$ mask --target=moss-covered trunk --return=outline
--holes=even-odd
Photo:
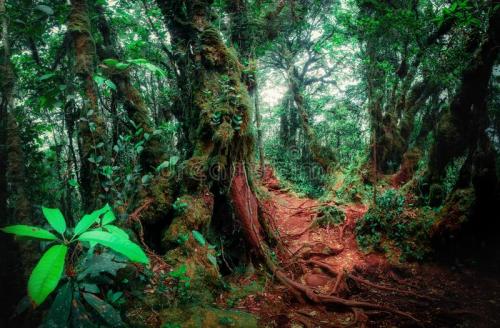
[[[243,179],[249,186],[248,177],[252,172],[251,166],[253,158],[254,139],[251,126],[252,112],[246,85],[242,80],[241,65],[234,51],[226,47],[218,30],[212,23],[214,13],[211,9],[212,1],[204,0],[188,1],[184,0],[168,1],[157,0],[171,36],[175,64],[179,72],[178,86],[180,95],[183,99],[183,125],[189,126],[189,139],[193,146],[188,158],[183,164],[181,195],[173,206],[178,209],[172,223],[164,234],[163,243],[169,250],[166,258],[173,264],[187,264],[188,273],[198,281],[208,278],[210,287],[217,282],[217,268],[207,260],[207,253],[214,252],[194,241],[192,231],[207,232],[215,208],[222,208],[223,216],[216,218],[222,226],[232,226],[231,213],[235,213],[241,226],[245,227],[250,219],[245,215],[250,211],[257,216],[252,199],[256,199],[252,191],[246,194],[234,193],[234,181]],[[183,236],[189,237],[187,241],[178,245]]]
[[[491,1],[491,14],[487,31],[482,43],[466,67],[463,73],[460,86],[449,107],[440,118],[435,136],[435,141],[431,149],[428,170],[427,181],[430,187],[430,197],[436,206],[442,203],[441,185],[446,174],[446,168],[453,160],[461,156],[467,157],[462,166],[458,180],[451,194],[446,198],[446,202],[441,212],[442,219],[435,229],[438,236],[481,236],[494,241],[498,239],[496,233],[499,227],[499,222],[491,213],[495,211],[499,199],[494,150],[486,131],[489,125],[489,120],[487,108],[489,85],[493,67],[500,51],[500,0]],[[467,221],[469,225],[467,229],[461,230],[466,234],[460,235],[455,231],[464,228]]]
[[[488,123],[487,102],[488,88],[493,66],[500,50],[500,9],[496,0],[491,2],[496,5],[493,9],[489,22],[487,34],[483,42],[470,61],[463,73],[460,86],[450,105],[438,123],[435,138],[435,142],[431,150],[429,168],[430,182],[440,182],[444,175],[446,167],[453,159],[463,155],[468,151],[473,152],[480,148],[481,140],[489,139],[484,136]]]
[[[121,70],[110,68],[106,68],[105,73],[114,83],[117,87],[117,91],[118,100],[122,103],[129,117],[136,125],[140,133],[135,135],[137,142],[144,141],[143,150],[140,155],[140,162],[145,172],[149,173],[154,171],[156,167],[166,159],[166,154],[162,151],[162,147],[159,139],[154,133],[154,128],[150,112],[139,90],[133,85],[129,70]],[[106,17],[102,6],[97,6],[98,24],[97,24],[103,40],[102,44],[98,45],[98,54],[100,61],[111,58],[123,61],[118,52],[119,46],[116,42],[116,36],[109,23]]]
[[[9,17],[7,13],[4,0],[0,0],[1,43],[0,52],[0,179],[0,226],[5,226],[11,224],[31,224],[31,208],[26,187],[24,154],[18,125],[14,113],[14,100],[15,76],[11,60],[11,53],[9,35]],[[13,326],[21,323],[24,319],[13,320],[12,315],[15,309],[15,305],[22,298],[24,289],[22,283],[27,278],[29,273],[28,268],[31,268],[34,262],[33,255],[37,253],[36,249],[32,243],[18,245],[11,236],[0,234],[0,248],[3,252],[0,258],[0,291],[2,298],[0,305],[0,326]]]
[[[0,214],[3,218],[7,218],[7,162],[7,153],[7,132],[8,108],[11,102],[14,79],[12,72],[10,60],[10,53],[8,44],[8,22],[4,0],[0,0],[0,15],[2,26],[2,44],[3,46],[0,53],[0,74],[2,78],[0,81]]]
[[[99,169],[106,161],[105,143],[106,139],[106,124],[98,106],[97,87],[93,78],[96,70],[96,53],[94,40],[92,36],[89,7],[86,0],[71,0],[71,11],[68,20],[68,29],[73,37],[74,63],[74,69],[81,83],[81,95],[83,102],[80,111],[80,116],[78,125],[80,156],[81,165],[80,170],[80,183],[82,190],[82,197],[84,204],[84,209],[88,211],[95,209],[102,202],[106,192],[102,186]]]
[[[304,98],[302,87],[303,83],[301,83],[298,71],[292,64],[287,73],[289,88],[294,100],[295,106],[306,141],[307,147],[311,154],[313,159],[327,172],[335,162],[335,157],[333,153],[329,148],[322,145],[319,141],[311,125]]]
[[[256,26],[250,19],[249,6],[246,0],[235,0],[226,2],[226,10],[229,14],[230,20],[230,40],[233,46],[238,52],[240,60],[245,67],[242,78],[246,85],[248,90],[249,96],[252,101],[254,110],[256,129],[256,144],[259,156],[259,165],[262,175],[264,171],[264,155],[261,122],[261,117],[259,105],[257,71],[255,53],[255,48],[257,47]]]

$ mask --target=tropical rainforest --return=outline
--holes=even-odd
[[[0,326],[5,327],[454,327],[500,327],[500,164],[500,0],[0,0],[1,41],[0,46]]]

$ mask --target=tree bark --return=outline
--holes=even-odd
[[[8,193],[7,188],[7,169],[8,157],[7,144],[8,108],[11,103],[13,85],[14,83],[14,78],[11,67],[10,58],[10,53],[8,35],[8,23],[4,0],[0,0],[0,16],[2,20],[2,40],[3,48],[0,54],[1,63],[0,64],[0,71],[2,78],[0,82],[0,216],[3,218],[7,218],[7,197]]]
[[[429,170],[429,181],[433,183],[441,181],[445,173],[446,166],[455,158],[464,155],[468,151],[473,152],[489,138],[484,134],[488,124],[487,102],[488,88],[493,66],[500,50],[500,9],[498,5],[500,1],[494,0],[492,4],[492,12],[486,37],[464,71],[461,80],[461,85],[450,106],[441,118],[437,126],[435,141],[430,153]]]
[[[140,92],[132,83],[132,79],[128,70],[119,70],[112,68],[105,68],[104,73],[116,86],[116,105],[121,102],[129,118],[134,122],[137,129],[133,134],[135,143],[143,142],[143,149],[139,156],[139,161],[143,170],[143,174],[155,174],[154,178],[148,186],[140,187],[130,207],[137,208],[151,201],[151,205],[144,209],[141,214],[141,222],[148,224],[154,224],[163,219],[171,208],[173,200],[169,188],[168,173],[156,174],[156,168],[163,162],[167,160],[167,154],[164,150],[158,135],[154,133],[154,127],[149,109]],[[101,61],[110,58],[122,61],[115,34],[107,20],[103,7],[97,5],[98,26],[103,42],[97,45],[98,55]]]
[[[194,230],[206,232],[212,218],[214,209],[222,207],[227,219],[235,212],[241,227],[254,224],[257,213],[254,204],[255,195],[252,189],[245,193],[235,192],[239,181],[250,187],[249,177],[254,153],[254,138],[251,127],[253,115],[246,84],[242,81],[242,66],[232,51],[226,47],[217,28],[213,25],[212,0],[177,0],[171,1],[157,0],[171,36],[175,64],[179,71],[178,89],[183,100],[183,120],[182,124],[189,127],[189,139],[193,146],[188,159],[183,164],[182,191],[178,201],[187,204],[186,209],[176,215],[164,235],[164,245],[171,250],[166,255],[175,262],[184,261],[190,266],[203,266],[204,275],[213,274],[213,265],[199,259],[182,257],[176,259],[168,254],[179,254],[179,248],[176,243],[179,234],[188,234],[187,248],[192,249],[190,232]],[[222,221],[221,225],[225,226],[232,225],[231,221]],[[227,208],[226,203],[232,203],[232,208]],[[246,235],[251,245],[252,236]]]
[[[264,173],[264,164],[265,160],[263,147],[260,110],[259,106],[258,87],[256,72],[257,72],[255,51],[257,39],[255,26],[252,25],[249,16],[247,0],[226,1],[226,10],[229,14],[231,23],[230,30],[230,40],[234,48],[238,51],[240,60],[247,67],[243,72],[242,78],[246,85],[248,90],[249,96],[252,101],[255,115],[255,120],[257,132],[256,140],[259,157],[259,166],[262,177]]]
[[[265,171],[265,157],[263,145],[263,141],[262,126],[261,121],[262,119],[260,111],[259,97],[259,93],[258,84],[256,83],[253,100],[254,100],[255,118],[257,133],[257,146],[259,154],[259,166],[261,177],[264,177]]]
[[[78,126],[81,167],[80,174],[84,210],[91,211],[103,203],[103,197],[107,193],[102,186],[99,167],[105,163],[106,157],[105,147],[106,137],[106,126],[98,105],[97,87],[93,77],[95,73],[95,62],[96,58],[95,45],[92,35],[89,14],[90,9],[86,0],[71,0],[71,11],[68,20],[68,29],[72,36],[75,55],[74,70],[81,82],[83,102],[80,112],[80,117]]]
[[[132,83],[131,77],[128,70],[119,70],[108,68],[104,72],[117,87],[117,92],[118,100],[122,103],[129,117],[136,125],[138,129],[142,129],[142,132],[136,136],[136,141],[145,141],[143,150],[140,155],[140,163],[145,173],[153,172],[157,166],[166,160],[166,154],[162,151],[162,147],[158,136],[154,135],[154,128],[150,112],[140,92]],[[115,36],[105,16],[103,7],[97,6],[98,22],[98,27],[100,32],[103,37],[103,44],[98,46],[98,54],[101,61],[108,58],[123,60],[119,54]],[[148,136],[147,140],[144,136]]]
[[[325,146],[321,145],[311,125],[301,88],[300,78],[297,70],[292,64],[288,72],[288,78],[289,88],[292,94],[298,114],[303,132],[306,139],[307,147],[313,158],[325,171],[329,171],[332,164],[335,163],[335,157],[332,151]]]

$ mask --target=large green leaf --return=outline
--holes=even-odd
[[[50,7],[46,5],[38,5],[34,7],[36,8],[35,9],[40,11],[44,13],[49,16],[53,15],[54,14],[54,10]]]
[[[38,305],[42,303],[46,298],[57,286],[61,277],[63,272],[65,259],[68,249],[68,247],[64,245],[54,245],[45,252],[40,260],[35,267],[28,281],[28,294],[34,303]]]
[[[104,59],[103,62],[103,63],[108,66],[113,67],[120,63],[117,59],[109,58],[108,59]]]
[[[205,246],[206,242],[206,241],[202,234],[199,232],[193,229],[192,234],[195,239],[201,246]]]
[[[45,320],[41,328],[63,328],[68,327],[68,323],[69,317],[71,310],[71,306],[73,298],[73,286],[70,281],[59,288],[56,298],[52,304],[50,309],[46,316]]]
[[[102,221],[102,225],[106,225],[116,220],[116,217],[112,210],[110,208],[110,210],[106,212],[103,216]]]
[[[113,234],[119,236],[117,237],[122,237],[128,239],[129,239],[129,235],[125,231],[118,227],[113,225],[106,225],[102,227],[104,228],[104,229]]]
[[[50,240],[56,240],[57,238],[55,235],[48,231],[40,228],[26,225],[13,225],[0,229],[0,230],[6,233],[14,234],[19,236]]]
[[[122,327],[125,325],[121,319],[119,312],[115,309],[108,303],[94,295],[90,293],[83,292],[83,297],[96,311],[106,322],[108,324],[112,327]]]
[[[74,235],[78,235],[88,230],[98,219],[98,215],[93,214],[96,212],[93,213],[84,215],[84,217],[79,221],[74,230]]]
[[[146,255],[140,247],[136,244],[127,239],[108,232],[100,231],[90,231],[82,234],[78,239],[81,241],[96,242],[110,248],[115,251],[128,257],[131,261],[143,263],[148,264],[149,260]]]
[[[62,235],[65,232],[66,228],[66,223],[63,215],[59,209],[55,208],[48,208],[42,207],[42,210],[45,217],[49,223],[54,229],[54,230],[58,232]]]
[[[105,206],[98,210],[94,211],[90,214],[86,214],[78,223],[75,228],[74,233],[76,235],[78,235],[88,230],[93,224],[97,222],[101,215],[103,215],[103,222],[106,218],[110,218],[109,217],[108,213],[112,212],[112,210],[109,204],[106,204]],[[112,216],[114,217],[114,213]]]
[[[102,207],[102,208],[95,211],[91,214],[95,214],[99,217],[104,214],[108,212],[108,211],[112,211],[111,205],[107,204]]]

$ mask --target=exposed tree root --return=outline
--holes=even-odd
[[[347,277],[357,282],[368,286],[376,289],[393,292],[404,295],[411,296],[424,299],[431,301],[437,301],[437,299],[426,295],[419,294],[414,292],[390,287],[377,284],[351,274],[350,273]]]
[[[334,305],[353,309],[353,308],[377,310],[392,313],[407,318],[419,324],[419,320],[414,317],[410,314],[390,307],[368,302],[345,299],[340,297],[330,295],[318,294],[313,289],[306,285],[289,278],[275,262],[271,255],[271,251],[267,245],[262,235],[263,230],[258,219],[258,202],[249,185],[244,166],[243,164],[239,164],[236,168],[230,190],[230,194],[232,199],[235,212],[240,219],[249,243],[255,249],[259,251],[259,255],[263,258],[268,267],[278,280],[289,289],[290,292],[301,302],[309,301],[318,304],[323,304]],[[319,261],[311,260],[314,265]]]
[[[299,294],[302,300],[305,298],[314,303],[323,304],[336,305],[348,308],[354,308],[373,309],[391,313],[410,319],[416,323],[420,323],[420,321],[408,313],[389,307],[373,303],[361,301],[351,300],[329,295],[323,295],[315,293],[310,287],[292,280],[286,276],[282,271],[275,271],[275,276],[286,286],[292,289],[292,291],[295,295]]]
[[[340,254],[344,251],[344,247],[337,248],[333,248],[326,244],[321,242],[318,242],[313,244],[306,244],[302,246],[296,251],[291,255],[293,256],[292,260],[300,257],[304,260],[308,259],[315,256],[332,256]]]

